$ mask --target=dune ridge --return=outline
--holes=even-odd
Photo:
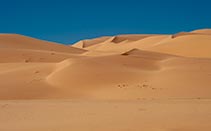
[[[34,38],[21,35],[17,34],[0,34],[0,48],[18,49],[25,49],[42,50],[55,51],[59,52],[74,53],[81,53],[85,52],[84,50],[80,49],[70,46],[66,46],[62,44],[40,40]]]
[[[105,41],[91,46],[86,48],[86,50],[88,50],[85,54],[91,56],[95,56],[111,54],[120,54],[132,49],[137,48],[137,49],[150,51],[163,53],[181,56],[185,57],[206,58],[211,58],[211,54],[209,50],[211,46],[210,45],[211,40],[210,29],[205,29],[201,30],[198,30],[190,32],[181,32],[176,34],[170,35],[161,35],[163,34],[155,35],[137,35],[133,36],[129,35],[122,35],[113,37],[115,41],[116,38],[120,39],[115,42],[111,41]]]

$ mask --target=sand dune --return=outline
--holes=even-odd
[[[211,29],[200,29],[202,30],[198,30],[192,31],[192,33],[196,33],[203,34],[211,35]]]
[[[5,63],[24,62],[26,63],[31,62],[59,62],[71,57],[76,57],[74,56],[86,52],[85,50],[69,46],[67,46],[60,44],[40,40],[24,36],[15,34],[0,34],[0,53],[1,51],[0,59],[0,63]]]
[[[162,43],[153,47],[152,47],[147,50],[154,51],[164,53],[172,54],[177,55],[189,57],[194,57],[207,58],[211,58],[211,54],[210,50],[211,46],[210,41],[211,43],[211,35],[184,35],[170,40]]]
[[[12,100],[19,99],[25,99],[48,98],[47,95],[54,91],[54,89],[48,85],[45,81],[45,77],[52,71],[52,64],[46,63],[41,64],[39,63],[33,63],[29,64],[21,63],[3,63],[5,64],[0,64],[0,91],[0,99],[8,99]]]
[[[35,62],[60,62],[66,59],[73,57],[77,57],[78,56],[71,54],[73,53],[66,53],[53,51],[41,50],[22,49],[16,49],[0,48],[1,55],[0,56],[0,63],[13,63],[20,62],[24,63]]]
[[[68,46],[67,46],[60,44],[51,42],[40,40],[29,37],[24,36],[16,34],[0,34],[0,48],[7,48],[24,49],[42,50],[55,51],[59,52],[76,53],[82,53],[85,51],[80,49]]]
[[[82,48],[86,48],[91,46],[96,45],[103,43],[111,42],[112,43],[121,43],[126,41],[129,42],[140,40],[148,37],[152,36],[154,35],[149,35],[145,34],[147,35],[123,35],[113,36],[115,37],[111,36],[107,36],[98,38],[83,40],[78,42],[73,45],[73,47]]]
[[[134,48],[151,51],[169,54],[187,57],[208,58],[210,58],[211,56],[210,50],[211,46],[210,44],[211,40],[211,35],[209,35],[210,30],[208,29],[206,30],[198,30],[191,32],[182,32],[172,35],[154,35],[146,37],[143,38],[143,36],[139,39],[136,38],[138,36],[135,36],[135,40],[129,40],[131,36],[127,36],[127,39],[121,39],[124,41],[118,40],[119,44],[117,44],[111,41],[109,41],[97,44],[96,44],[85,49],[90,51],[83,54],[85,54],[91,56],[111,54],[120,54],[126,51],[130,50]]]
[[[102,55],[119,54],[123,53],[129,50],[131,50],[135,48],[143,50],[147,50],[149,48],[171,39],[171,36],[169,35],[154,35],[152,36],[146,37],[142,39],[134,41],[130,41],[126,40],[118,44],[111,42],[107,41],[109,42],[100,43],[96,45],[87,48],[85,49],[89,50],[89,51],[83,54],[94,56],[97,55]],[[95,53],[98,52],[98,54]],[[101,51],[101,54],[100,53]]]
[[[174,35],[173,33],[172,38],[176,38],[181,36],[190,35],[199,35],[199,33],[189,32],[180,32],[175,34]]]
[[[180,57],[135,49],[119,55],[115,55],[96,57],[89,57],[71,58],[57,64],[23,64],[8,64],[6,65],[2,64],[3,67],[12,67],[8,69],[2,68],[2,72],[0,75],[1,81],[1,88],[1,99],[13,99],[15,98],[20,99],[24,98],[27,99],[33,99],[38,98],[42,99],[47,98],[60,98],[83,99],[123,100],[134,100],[144,98],[148,99],[157,98],[208,98],[210,95],[210,78],[211,68],[210,70],[211,62],[209,59],[197,59]],[[14,96],[13,93],[17,94],[16,90],[20,90],[20,94],[25,91],[21,89],[26,89],[25,88],[34,90],[32,94],[37,94],[39,95],[31,95],[31,94]],[[46,87],[49,91],[44,95],[40,95],[39,92],[43,92]],[[16,78],[17,76],[15,86],[11,83],[9,81]],[[33,80],[37,84],[26,84]],[[23,75],[21,74],[26,74],[25,77],[17,77]],[[176,80],[181,82],[175,84]],[[38,84],[40,88],[36,88]],[[5,93],[5,87],[7,92],[9,93]],[[16,84],[20,82],[20,85]]]
[[[154,35],[149,35],[145,34],[147,35],[123,35],[115,36],[111,42],[116,43],[120,43],[124,41],[130,42],[140,40]]]
[[[0,130],[5,131],[46,131],[59,130],[63,131],[74,130],[78,131],[89,130],[108,130],[123,131],[130,130],[137,131],[141,130],[150,131],[186,131],[211,130],[210,124],[211,72],[211,29],[204,29],[190,32],[182,32],[171,35],[158,34],[128,35],[109,36],[80,41],[73,45],[64,45],[40,40],[16,34],[0,34]]]
[[[179,37],[172,38],[171,35],[122,35],[115,37],[103,37],[98,39],[90,40],[85,47],[87,51],[73,47],[64,46],[53,43],[55,50],[51,51],[46,48],[50,43],[38,43],[42,49],[38,50],[35,42],[39,40],[17,35],[0,36],[4,40],[0,42],[2,46],[0,50],[2,54],[0,58],[1,65],[0,84],[1,89],[0,96],[3,99],[26,98],[24,99],[51,98],[92,99],[117,99],[119,100],[124,99],[133,100],[141,98],[184,98],[195,97],[206,98],[210,96],[210,78],[211,54],[209,50],[211,38],[209,35],[179,33]],[[13,95],[18,89],[25,94],[24,89],[28,87],[26,83],[35,79],[41,79],[43,80],[35,82],[40,86],[32,94],[38,94],[43,90],[41,87],[50,89],[45,95],[23,95],[22,97]],[[14,87],[13,82],[9,83],[12,77],[18,84]],[[40,73],[42,68],[46,68],[45,73]],[[32,76],[30,77],[21,75],[25,73]],[[32,85],[29,86],[33,89],[38,85]],[[7,41],[6,37],[15,37]],[[75,50],[80,51],[73,55]],[[36,78],[40,74],[42,74],[42,77]],[[9,43],[6,48],[6,42]],[[33,73],[37,70],[39,73]],[[5,91],[9,92],[7,96]]]
[[[211,35],[211,29],[200,29],[202,30],[197,30],[190,32],[180,32],[173,35],[172,34],[172,38],[175,38],[180,36],[189,35]]]
[[[204,60],[179,57],[168,55],[156,53],[152,52],[140,51],[136,49],[125,53],[121,55],[115,55],[91,58],[85,58],[74,60],[67,60],[64,62],[62,62],[65,66],[60,67],[54,72],[48,76],[47,80],[50,84],[60,88],[66,88],[70,92],[78,95],[73,97],[81,97],[97,99],[137,99],[141,97],[146,98],[170,98],[168,97],[177,98],[184,98],[188,97],[205,98],[209,97],[211,89],[209,87],[211,83],[209,82],[211,69],[209,68],[211,65],[211,61],[206,59]],[[175,83],[174,81],[182,81],[181,83]],[[82,78],[84,79],[77,79]]]
[[[112,37],[99,37],[101,38],[97,38],[88,40],[84,40],[80,41],[73,45],[73,47],[82,48],[84,48],[95,45],[96,44],[101,43],[109,39],[110,38]]]

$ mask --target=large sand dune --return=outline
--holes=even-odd
[[[24,62],[26,63],[31,62],[59,62],[66,59],[71,57],[75,57],[78,53],[79,54],[86,52],[86,50],[64,45],[51,42],[49,42],[28,37],[20,35],[14,34],[0,34],[0,53],[1,51],[0,59],[0,63],[5,63]]]
[[[205,58],[210,58],[211,56],[210,50],[211,46],[211,31],[207,29],[208,30],[198,30],[191,32],[183,32],[172,35],[150,35],[146,37],[143,38],[143,36],[139,39],[134,39],[131,41],[130,39],[131,35],[125,35],[128,37],[124,37],[124,40],[115,42],[111,41],[113,40],[101,42],[99,43],[89,47],[85,47],[86,50],[90,50],[84,54],[91,56],[96,56],[109,54],[118,54],[135,48],[139,49],[144,50],[169,54],[188,57]],[[104,53],[107,52],[109,53]]]
[[[55,51],[59,52],[76,53],[81,53],[85,51],[77,48],[65,46],[61,44],[45,41],[36,39],[29,37],[24,36],[16,34],[0,34],[0,48],[4,48],[19,49],[25,49],[40,50]]]
[[[211,103],[211,31],[210,29],[203,29],[190,32],[182,32],[171,35],[154,34],[109,36],[80,41],[75,44],[70,46],[36,39],[16,34],[0,34],[0,131],[26,131],[30,130],[34,131],[73,130],[79,131],[88,130],[104,130],[127,131],[131,130],[158,131],[188,131],[211,130],[209,122],[211,117],[210,111]]]

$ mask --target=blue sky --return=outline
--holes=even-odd
[[[0,33],[15,33],[29,36],[41,39],[63,43],[67,44],[73,43],[79,40],[84,39],[107,35],[126,34],[149,33],[154,33],[165,34],[174,33],[182,31],[189,31],[201,28],[211,28],[211,0],[121,0],[105,0],[107,1],[99,0],[0,0]]]

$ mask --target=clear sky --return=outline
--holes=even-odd
[[[201,28],[211,28],[211,0],[0,0],[0,33],[15,33],[29,36],[41,39],[64,43],[72,43],[82,39],[90,38],[107,35],[126,34],[149,33],[174,33],[182,31],[188,31]]]

